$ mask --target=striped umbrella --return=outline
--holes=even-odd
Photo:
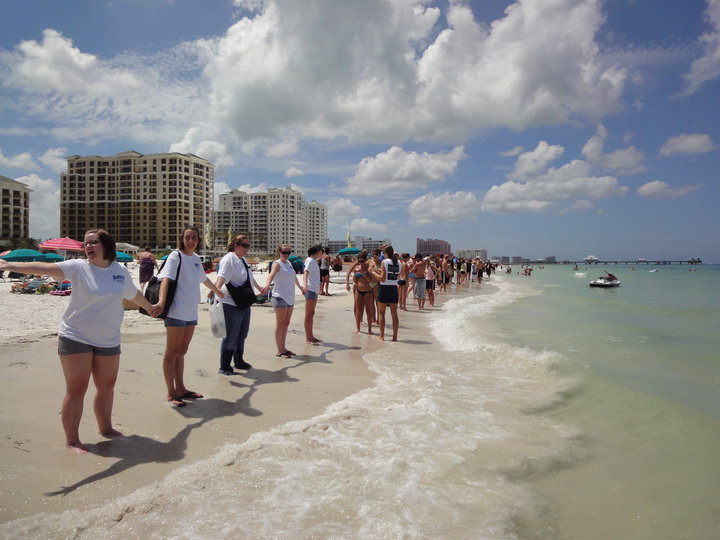
[[[72,251],[83,251],[83,243],[72,239],[68,237],[63,238],[57,238],[48,240],[39,244],[39,249]]]

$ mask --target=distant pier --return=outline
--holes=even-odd
[[[587,265],[585,266],[594,265],[646,265],[681,265],[686,264],[691,265],[702,264],[702,260],[698,258],[687,260],[608,260],[591,260],[569,261],[562,261],[558,264]]]

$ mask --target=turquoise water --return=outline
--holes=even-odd
[[[537,465],[525,478],[543,512],[528,516],[521,529],[523,536],[555,538],[720,538],[720,294],[718,266],[675,267],[617,266],[582,269],[586,276],[578,276],[567,266],[547,266],[530,277],[507,276],[508,281],[533,293],[490,315],[491,326],[501,329],[505,339],[517,345],[552,351],[565,360],[555,368],[556,372],[578,376],[578,384],[544,414],[556,420],[577,427],[581,435],[572,448],[554,462]],[[606,269],[617,275],[623,284],[617,289],[594,289],[586,283]]]
[[[321,415],[253,435],[247,442],[227,445],[211,458],[180,469],[157,484],[92,509],[31,517],[0,526],[0,536],[7,538],[125,538],[132,536],[167,538],[449,538],[554,538],[583,539],[632,538],[720,538],[720,339],[719,266],[661,268],[653,274],[647,268],[611,267],[624,284],[613,290],[591,289],[587,283],[604,269],[594,267],[578,278],[569,266],[549,266],[527,278],[515,274],[494,276],[480,287],[474,284],[448,294],[443,308],[407,319],[401,314],[400,340],[364,357],[377,376],[375,385],[332,405]]]

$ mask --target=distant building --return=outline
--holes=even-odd
[[[33,190],[25,184],[9,178],[0,175],[0,187],[2,195],[1,203],[0,226],[0,244],[5,245],[10,238],[25,238],[30,236],[29,227],[29,195]]]
[[[203,235],[203,230],[211,222],[214,182],[214,165],[202,158],[191,154],[170,153],[144,154],[133,151],[127,151],[110,156],[69,156],[67,173],[61,174],[60,235],[81,240],[88,229],[105,228],[119,241],[143,246],[147,245],[158,248],[175,247],[183,228],[188,224],[198,227]],[[203,241],[197,251],[202,251]]]
[[[506,264],[510,263],[510,257],[508,256],[494,256],[491,260],[491,261],[500,263],[501,264]]]
[[[452,253],[451,244],[447,241],[436,239],[424,239],[416,238],[416,252],[420,253],[424,255],[435,254]]]
[[[362,236],[356,236],[350,242],[351,247],[370,252],[374,249],[379,249],[383,246],[388,245],[392,245],[392,241],[390,238],[380,239],[375,239]],[[347,238],[343,240],[328,240],[325,245],[328,247],[331,253],[336,253],[341,249],[348,248],[348,243]]]
[[[456,253],[457,257],[467,259],[473,259],[478,258],[482,261],[487,261],[487,250],[483,249],[470,249],[468,250],[459,250],[457,254]]]
[[[511,259],[512,264],[521,264],[531,262],[527,258],[520,256],[513,256]]]
[[[213,225],[215,233],[214,247],[216,251],[223,251],[228,242],[228,230],[233,234],[245,234],[250,237],[252,246],[250,251],[257,254],[274,253],[278,244],[289,243],[296,254],[304,258],[307,248],[314,244],[324,244],[327,238],[327,208],[316,201],[307,203],[303,194],[289,188],[271,188],[265,192],[251,193],[235,190],[220,195],[218,208],[215,213]]]

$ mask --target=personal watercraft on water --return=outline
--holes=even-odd
[[[589,285],[592,287],[599,287],[604,288],[617,287],[621,285],[621,283],[615,276],[600,277],[590,282]]]

